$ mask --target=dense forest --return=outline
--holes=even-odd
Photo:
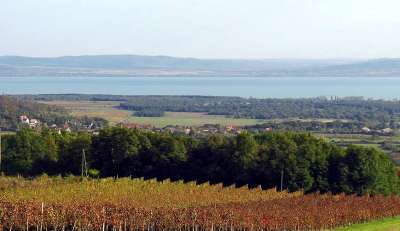
[[[292,99],[268,99],[228,97],[200,96],[129,96],[107,95],[26,95],[18,97],[40,100],[66,100],[121,101],[120,108],[135,111],[136,115],[143,116],[154,116],[163,115],[164,111],[181,112],[200,112],[207,113],[211,115],[223,115],[228,117],[243,118],[268,119],[285,119],[289,118],[310,119],[322,119],[349,120],[362,123],[362,126],[367,126],[376,129],[382,129],[386,127],[398,128],[397,118],[400,112],[400,101],[394,101],[365,99],[361,97],[350,97],[340,98],[336,97],[328,98],[324,97],[314,98]]]
[[[134,116],[141,117],[163,117],[165,115],[165,111],[160,110],[151,108],[147,109],[145,109],[134,112]]]
[[[84,117],[78,118],[70,115],[70,113],[65,109],[61,107],[48,105],[35,102],[31,100],[21,99],[14,97],[0,96],[0,129],[4,131],[16,131],[21,125],[20,116],[24,115],[31,119],[33,118],[39,120],[43,126],[48,126],[55,125],[58,127],[62,127],[66,124],[73,129],[79,129],[86,128],[90,125],[95,128],[100,128],[107,124],[106,120],[99,118],[92,118]]]
[[[261,185],[265,188],[275,187],[292,191],[303,190],[307,192],[321,192],[371,194],[381,193],[385,194],[398,193],[400,189],[399,180],[395,166],[386,154],[376,149],[357,146],[342,148],[306,133],[277,132],[257,133],[244,133],[234,136],[214,135],[202,138],[166,133],[157,133],[140,130],[114,127],[101,130],[98,134],[66,132],[60,134],[44,129],[40,132],[22,128],[16,134],[3,136],[2,143],[3,155],[1,165],[1,171],[8,175],[16,175],[33,176],[45,173],[51,175],[88,174],[94,177],[122,177],[127,176],[165,179],[167,178],[201,182],[209,181],[214,183],[221,182],[227,185],[233,184],[240,185]]]

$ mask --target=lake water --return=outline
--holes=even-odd
[[[367,98],[382,98],[389,99],[400,98],[400,78],[390,78],[382,77],[378,78],[368,77],[354,77],[350,78],[338,77],[314,77],[310,78],[300,77],[297,78],[293,77],[275,78],[231,77],[0,77],[0,93],[7,94],[60,94],[71,93],[94,94],[142,95],[208,95],[219,96],[268,97],[280,98],[289,97],[345,96],[363,96]]]

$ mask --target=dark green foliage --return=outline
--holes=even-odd
[[[84,151],[89,162],[92,158],[90,156],[91,150],[92,138],[89,134],[85,133],[64,133],[57,136],[57,141],[59,149],[59,161],[58,165],[61,170],[63,174],[69,174],[80,175],[81,171],[82,157]]]
[[[385,194],[400,193],[399,178],[396,174],[395,166],[386,154],[376,149],[357,146],[342,148],[306,133],[243,133],[236,136],[213,135],[205,138],[201,138],[121,128],[104,128],[97,136],[86,133],[68,133],[58,134],[45,130],[40,133],[27,129],[22,129],[14,135],[8,135],[3,138],[3,148],[4,158],[2,169],[6,174],[22,174],[28,176],[46,173],[51,175],[58,174],[67,175],[71,174],[80,175],[84,149],[90,175],[97,177],[120,176],[169,178],[201,181],[221,182],[225,184],[250,185],[261,185],[266,188],[275,187],[292,191],[303,190],[307,192],[323,192],[367,194]]]
[[[130,173],[125,171],[129,168],[129,163],[134,160],[137,156],[139,152],[140,148],[140,144],[138,136],[136,135],[136,131],[127,129],[119,128],[108,128],[101,131],[99,136],[95,136],[93,139],[92,148],[92,154],[93,164],[96,169],[100,170],[102,176],[115,176],[128,174]]]
[[[53,164],[57,162],[57,153],[54,141],[50,135],[44,134],[39,134],[29,129],[22,129],[14,136],[5,136],[5,144],[4,160],[2,163],[2,168],[6,173],[13,174],[34,175],[38,173],[46,172],[53,173]]]
[[[254,131],[262,131],[266,129],[269,129],[281,131],[288,131],[311,132],[316,131],[324,133],[359,133],[363,127],[368,126],[372,128],[380,129],[388,126],[383,123],[379,124],[379,123],[372,126],[368,122],[352,121],[347,121],[335,120],[331,122],[319,121],[314,120],[312,121],[290,120],[284,120],[277,122],[272,121],[244,127],[247,129]]]
[[[165,114],[165,112],[161,110],[155,109],[151,109],[152,108],[148,109],[144,109],[139,111],[134,112],[134,116],[141,117],[163,117]]]
[[[396,171],[395,167],[387,157],[385,154],[373,148],[365,148],[358,146],[350,146],[345,150],[345,155],[340,157],[339,163],[336,163],[334,167],[337,175],[340,178],[335,180],[340,182],[338,186],[337,185],[336,191],[341,192],[363,194],[367,193],[372,194],[380,193],[389,194],[394,191],[399,190],[398,186],[398,177],[396,177]]]

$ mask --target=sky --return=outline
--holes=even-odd
[[[389,58],[400,57],[400,0],[394,0],[175,0],[0,0],[0,55],[49,56],[111,54],[165,55],[183,57],[214,58],[239,58],[248,59],[271,58]]]

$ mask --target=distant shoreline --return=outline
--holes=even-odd
[[[0,56],[0,77],[11,76],[87,76],[102,77],[106,76],[119,77],[145,77],[149,76],[168,77],[256,77],[289,77],[293,76],[306,77],[400,77],[400,59],[386,59],[388,58],[364,60],[362,59],[357,60],[347,59],[207,59],[183,58],[164,56],[120,55],[97,55],[92,56],[71,56],[38,58],[18,56]]]

